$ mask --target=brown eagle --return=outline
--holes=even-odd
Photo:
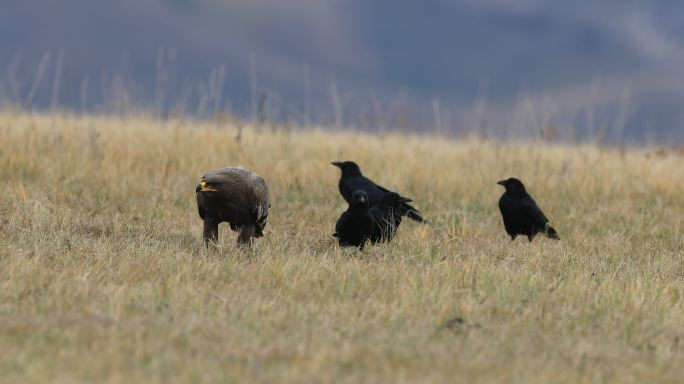
[[[270,196],[268,188],[263,178],[255,173],[239,167],[229,167],[207,171],[202,177],[200,183],[196,188],[196,195],[199,214],[204,222],[203,236],[205,244],[218,241],[218,227],[220,223],[227,222],[233,231],[239,231],[238,244],[250,246],[253,237],[262,237],[267,220],[270,206]]]

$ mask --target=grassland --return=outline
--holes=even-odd
[[[446,140],[435,137],[383,136],[312,131],[273,133],[247,129],[238,144],[235,127],[179,120],[161,122],[143,118],[120,119],[4,112],[0,116],[0,382],[158,382],[485,382],[567,383],[572,382],[680,382],[684,376],[684,156],[641,150],[620,151],[535,143],[503,144]],[[207,252],[201,243],[201,223],[196,212],[194,188],[204,169],[240,164],[262,175],[270,185],[273,205],[265,237],[250,251],[234,246],[235,234],[222,225],[219,251]],[[358,250],[338,248],[331,237],[336,217],[346,208],[336,189],[338,172],[329,161],[355,159],[372,178],[413,198],[431,224],[403,223],[394,243]],[[558,230],[563,241],[510,239],[505,235],[496,202],[503,189],[494,182],[507,176],[521,177]]]

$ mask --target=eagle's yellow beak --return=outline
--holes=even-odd
[[[208,187],[206,182],[204,181],[203,180],[200,184],[201,189],[199,190],[202,192],[215,192],[219,190],[212,188]]]

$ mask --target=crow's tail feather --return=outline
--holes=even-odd
[[[403,216],[405,216],[415,221],[422,223],[427,223],[428,221],[421,216],[418,210],[411,206],[412,205],[406,204],[405,203],[400,206],[399,213]]]

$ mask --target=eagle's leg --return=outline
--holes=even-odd
[[[214,244],[218,243],[218,228],[219,224],[217,221],[210,219],[205,219],[203,229],[203,237],[205,245],[208,247],[210,243]]]
[[[241,228],[240,233],[238,237],[237,242],[239,245],[250,246],[252,242],[252,238],[255,236],[256,230],[254,225],[246,225]]]

